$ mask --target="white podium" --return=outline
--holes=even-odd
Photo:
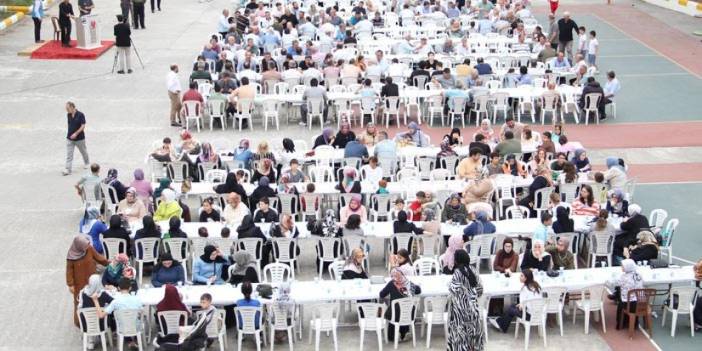
[[[77,38],[77,48],[87,50],[96,48],[101,46],[98,19],[97,15],[92,14],[90,15],[86,15],[74,18]]]

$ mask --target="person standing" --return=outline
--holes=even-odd
[[[170,115],[171,126],[180,127],[180,118],[181,102],[180,98],[181,88],[180,81],[178,75],[178,66],[174,64],[170,66],[170,70],[167,76],[167,85],[168,93],[170,100],[171,104]]]
[[[120,70],[117,71],[118,74],[125,74],[125,60],[126,62],[127,73],[132,73],[130,53],[131,51],[131,31],[126,19],[121,15],[117,15],[117,19],[119,23],[114,26],[115,44],[117,48],[117,52],[120,62]]]
[[[151,12],[154,13],[155,9],[155,4],[157,8],[159,12],[160,10],[161,12],[161,6],[160,8],[161,2],[161,0],[150,0],[150,1]]]
[[[71,246],[67,254],[66,273],[66,283],[70,292],[73,296],[74,312],[73,314],[75,327],[79,327],[79,320],[76,312],[81,289],[87,285],[89,280],[90,276],[96,273],[96,263],[106,266],[109,262],[105,257],[97,253],[95,249],[92,247],[90,237],[83,234],[79,234],[74,238]]]
[[[41,29],[41,24],[44,13],[43,3],[42,0],[34,0],[32,12],[32,19],[34,23],[34,31],[35,43],[43,43],[44,41],[40,39]]]
[[[129,20],[129,16],[132,8],[131,5],[131,0],[120,0],[120,6],[123,18],[124,18],[127,23]]]
[[[70,47],[71,21],[74,16],[72,5],[69,0],[64,0],[59,6],[59,24],[61,35],[61,41],[63,47]]]
[[[89,157],[85,142],[85,136],[84,132],[86,123],[85,117],[83,113],[77,110],[73,102],[70,101],[66,103],[67,119],[67,149],[65,169],[62,175],[67,175],[71,174],[74,149],[77,146],[83,158],[85,170],[89,167]]]
[[[141,29],[145,29],[144,21],[145,17],[145,0],[132,0],[133,12],[133,25],[134,29],[139,29],[141,26]]]
[[[563,17],[558,22],[558,51],[566,54],[568,59],[573,63],[573,55],[572,51],[573,41],[573,32],[578,33],[578,27],[576,23],[570,18],[570,14],[567,10],[563,15]]]
[[[447,350],[483,350],[485,342],[484,328],[480,314],[480,309],[478,303],[478,298],[482,295],[483,289],[479,276],[474,272],[470,266],[470,258],[467,252],[462,249],[458,249],[454,255],[454,272],[449,287],[449,299],[448,324],[460,327],[454,328],[449,328],[447,338]]]
[[[94,7],[95,7],[93,1],[94,0],[78,0],[79,12],[81,17],[82,16],[89,15]]]

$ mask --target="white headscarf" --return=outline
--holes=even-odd
[[[171,203],[171,202],[175,201],[176,196],[175,192],[171,189],[164,189],[162,192],[162,196],[164,197],[164,201],[167,203]]]
[[[641,208],[639,205],[635,204],[630,204],[628,207],[628,211],[631,216],[633,216],[637,214],[640,214],[642,209]]]
[[[623,269],[625,273],[636,273],[636,269],[637,267],[635,261],[631,259],[624,259],[621,263]]]
[[[102,283],[102,277],[98,274],[94,274],[89,277],[88,284],[82,289],[82,293],[83,293],[89,297],[91,297],[96,294],[100,294],[105,289]]]

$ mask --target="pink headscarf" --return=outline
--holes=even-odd
[[[359,195],[355,195],[353,196],[352,196],[349,202],[349,209],[350,209],[354,212],[356,212],[360,210],[361,206],[361,196]]]
[[[449,237],[448,246],[444,254],[443,262],[449,269],[453,269],[454,267],[455,252],[458,250],[463,248],[464,243],[462,234],[455,234]]]

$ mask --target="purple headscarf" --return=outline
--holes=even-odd
[[[322,134],[323,137],[325,142],[326,143],[328,144],[333,134],[334,133],[332,128],[331,127],[327,127],[323,129]]]

